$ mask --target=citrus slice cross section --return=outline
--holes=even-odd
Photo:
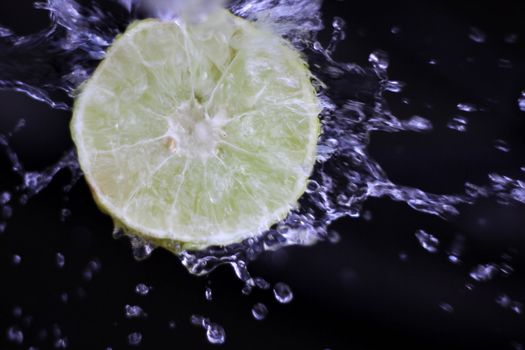
[[[151,19],[134,22],[109,48],[106,57],[83,87],[75,102],[71,129],[81,167],[99,207],[111,216],[117,225],[126,231],[169,248],[200,249],[214,245],[228,245],[261,233],[286,216],[303,193],[315,162],[317,141],[319,134],[319,102],[311,82],[312,76],[304,60],[284,39],[224,10],[218,10],[202,23],[167,22]]]

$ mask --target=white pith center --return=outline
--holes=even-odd
[[[168,118],[168,128],[164,142],[170,153],[190,158],[197,158],[206,159],[217,155],[218,146],[225,134],[222,128],[226,123],[227,118],[224,108],[212,116],[208,115],[207,110],[198,102],[193,100],[182,103]]]

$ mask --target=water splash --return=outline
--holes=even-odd
[[[225,247],[214,247],[201,251],[183,251],[178,255],[184,266],[193,274],[204,275],[225,264],[230,265],[238,278],[245,282],[244,290],[248,294],[252,288],[268,289],[269,285],[251,276],[247,265],[265,251],[272,251],[291,245],[310,245],[323,240],[336,240],[328,227],[331,223],[343,217],[363,217],[362,206],[368,198],[386,198],[405,203],[417,211],[447,219],[458,216],[461,206],[474,204],[481,199],[491,198],[504,205],[525,203],[525,181],[495,173],[489,174],[486,184],[466,183],[464,193],[436,194],[392,182],[379,163],[368,153],[372,133],[429,132],[434,128],[431,122],[422,116],[398,118],[390,110],[383,95],[402,91],[404,83],[388,79],[389,57],[384,51],[373,51],[369,57],[369,66],[363,67],[350,62],[338,62],[333,57],[339,42],[345,39],[345,22],[340,18],[334,18],[328,43],[318,42],[318,33],[323,27],[320,12],[320,1],[304,0],[235,0],[227,6],[234,13],[285,37],[307,57],[313,73],[319,80],[315,82],[323,108],[321,115],[323,132],[319,140],[317,162],[306,192],[299,201],[300,206],[282,221],[260,236]],[[0,88],[22,92],[54,108],[68,110],[78,88],[90,75],[115,37],[133,20],[155,14],[134,0],[107,1],[103,4],[95,1],[49,0],[35,4],[37,8],[49,13],[53,25],[42,32],[27,36],[17,36],[7,28],[0,28]],[[11,215],[9,205],[15,197],[22,203],[43,190],[64,168],[71,172],[71,182],[63,188],[66,193],[82,175],[73,149],[67,152],[57,163],[42,171],[27,171],[10,145],[12,135],[25,125],[22,120],[11,133],[0,135],[0,144],[11,162],[13,172],[20,177],[20,185],[15,191],[2,193],[0,200],[3,216],[0,232]],[[137,237],[130,236],[134,256],[140,260],[149,257],[155,248],[153,244]],[[462,113],[473,113],[483,109],[471,103],[461,102],[456,106]],[[487,39],[480,30],[472,28],[468,36],[478,44]],[[451,128],[461,132],[466,128],[466,119],[454,119]],[[488,279],[485,267],[470,274],[476,280]],[[178,15],[176,11],[168,16],[165,12],[156,15],[169,21]],[[122,233],[116,231],[115,238],[121,237]],[[431,60],[428,64],[436,64],[438,60]]]

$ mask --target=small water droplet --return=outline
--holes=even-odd
[[[22,257],[20,255],[16,254],[13,255],[11,260],[13,265],[19,265],[22,261]]]
[[[132,346],[139,346],[141,343],[143,338],[141,333],[137,332],[133,332],[129,334],[127,338],[128,338],[128,344]]]
[[[368,59],[374,68],[381,70],[379,71],[384,71],[388,68],[389,64],[389,58],[387,54],[385,52],[381,51],[375,51],[370,54]]]
[[[68,293],[64,292],[60,294],[60,301],[61,299],[62,303],[67,304],[68,300],[69,300],[69,296]]]
[[[1,211],[1,215],[4,220],[6,220],[12,217],[13,213],[13,212],[12,208],[8,205],[6,205],[2,207]]]
[[[496,139],[494,142],[494,147],[498,150],[502,152],[506,153],[510,152],[511,149],[509,144],[505,141],[500,139]]]
[[[497,65],[499,68],[506,69],[512,69],[513,67],[513,66],[512,62],[508,59],[503,58],[499,58],[498,61]]]
[[[442,310],[448,313],[450,313],[454,312],[454,310],[453,306],[448,303],[442,302],[444,303],[440,303],[439,306]]]
[[[449,261],[454,264],[459,264],[461,261],[458,256],[454,255],[449,255],[448,258]]]
[[[398,26],[392,26],[390,30],[391,33],[395,35],[400,33],[401,32],[401,28]]]
[[[225,341],[225,337],[226,337],[224,329],[219,325],[218,324],[210,323],[206,328],[206,334],[208,341],[212,344],[223,344]]]
[[[205,290],[205,298],[207,301],[211,301],[213,298],[213,292],[211,288],[209,287],[208,286]]]
[[[66,349],[68,346],[68,342],[67,338],[58,338],[54,343],[54,347],[57,349]]]
[[[427,119],[423,117],[419,116],[416,115],[407,120],[403,121],[402,120],[403,125],[406,130],[419,131],[419,132],[432,130],[433,127],[431,122]]]
[[[337,30],[343,30],[346,24],[344,20],[342,18],[338,17],[334,17],[332,24],[333,28]]]
[[[135,286],[135,293],[139,295],[144,296],[148,295],[150,291],[150,287],[143,283],[140,283]]]
[[[10,193],[6,191],[5,191],[0,194],[0,205],[4,205],[10,202],[11,198],[12,198]]]
[[[525,112],[525,90],[520,93],[520,97],[518,99],[518,106],[520,110],[521,111]]]
[[[439,241],[436,237],[431,234],[426,232],[423,230],[418,230],[415,234],[416,237],[419,242],[420,245],[426,250],[431,253],[435,253],[438,251]]]
[[[476,27],[470,27],[468,37],[473,41],[477,43],[484,43],[486,40],[486,34],[480,29]]]
[[[284,304],[291,302],[293,298],[293,293],[289,286],[285,283],[279,282],[280,283],[276,283],[273,290],[274,294],[276,300],[281,303]]]
[[[130,319],[133,318],[140,318],[147,317],[147,315],[140,306],[136,305],[130,305],[126,304],[125,307],[125,312],[126,318]]]
[[[270,288],[270,283],[268,282],[264,279],[260,277],[255,277],[254,279],[254,283],[257,288],[264,290],[266,290]]]
[[[447,127],[450,129],[455,130],[459,132],[466,132],[467,130],[468,122],[467,118],[466,118],[462,116],[458,116],[453,118],[447,123]]]
[[[267,308],[264,304],[260,303],[258,303],[254,305],[251,311],[253,316],[256,320],[261,320],[265,319],[268,313],[268,309]]]
[[[479,111],[479,108],[475,105],[476,104],[463,102],[464,103],[458,103],[457,105],[457,109],[461,111],[470,113]]]
[[[395,93],[398,93],[402,91],[406,84],[404,82],[388,80],[384,86],[385,90],[388,91]]]
[[[168,323],[168,327],[171,331],[172,330],[176,329],[176,322],[172,320],[171,319]]]
[[[309,180],[307,183],[306,192],[309,193],[314,193],[320,190],[320,185],[314,180]]]
[[[12,343],[17,344],[22,344],[24,340],[24,335],[22,331],[19,327],[15,326],[14,326],[7,328],[7,340]]]
[[[437,59],[433,58],[431,59],[429,59],[428,62],[429,65],[436,65],[440,62]]]
[[[399,255],[399,259],[403,262],[407,262],[409,258],[408,259],[408,254],[405,252],[400,252]]]
[[[518,38],[518,34],[514,33],[510,33],[504,36],[504,42],[508,44],[513,44],[517,42]]]
[[[479,282],[485,282],[490,280],[494,278],[498,271],[498,268],[493,264],[481,264],[477,266],[476,266],[469,274],[471,278]]]
[[[68,219],[71,215],[71,210],[67,208],[62,208],[60,212],[60,221],[63,222],[67,221]]]
[[[65,265],[65,258],[63,254],[59,252],[55,254],[55,262],[57,267],[59,268],[63,268]]]
[[[16,306],[14,307],[13,308],[12,313],[15,318],[20,318],[22,316],[23,312],[22,308],[20,306]]]

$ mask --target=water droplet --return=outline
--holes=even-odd
[[[12,313],[15,318],[20,318],[22,316],[23,312],[22,308],[20,306],[16,306],[14,307],[13,308]]]
[[[213,298],[213,293],[211,288],[209,287],[208,286],[205,290],[205,298],[207,301],[211,301]]]
[[[454,308],[448,303],[442,302],[444,303],[440,303],[439,306],[442,310],[448,313],[450,313],[454,312]]]
[[[333,28],[337,30],[343,30],[346,24],[344,20],[342,18],[338,17],[334,17],[332,24]]]
[[[399,255],[399,259],[403,262],[407,262],[409,258],[408,259],[408,254],[405,252],[400,252]]]
[[[6,220],[12,217],[13,213],[13,212],[12,208],[8,205],[6,205],[2,207],[1,211],[1,215],[4,220]]]
[[[309,193],[314,193],[320,190],[320,185],[314,180],[309,180],[307,183],[306,192]]]
[[[458,256],[454,255],[449,255],[448,258],[449,261],[454,264],[459,264],[461,261]]]
[[[514,33],[510,33],[506,35],[505,35],[504,39],[505,43],[509,44],[513,44],[517,42],[518,38],[518,34]]]
[[[62,303],[66,304],[68,302],[69,298],[69,297],[68,293],[64,292],[60,294],[60,299],[62,302]]]
[[[152,244],[143,240],[138,237],[134,236],[130,236],[130,241],[133,255],[136,260],[141,261],[148,258],[152,253],[156,247]]]
[[[515,301],[512,300],[509,296],[505,294],[501,294],[496,297],[495,302],[502,307],[502,308],[507,309],[517,314],[521,314],[522,310],[522,303]]]
[[[148,295],[150,291],[150,287],[143,283],[140,283],[135,286],[135,293],[139,295],[144,296]]]
[[[406,84],[403,82],[390,80],[386,82],[385,87],[384,85],[385,90],[395,93],[398,93],[402,91]]]
[[[428,64],[431,65],[436,65],[440,62],[438,60],[433,58],[434,59],[429,59]]]
[[[254,283],[257,288],[264,290],[266,290],[270,288],[270,283],[263,279],[264,278],[259,277],[255,277],[254,279]]]
[[[466,118],[462,116],[458,116],[453,118],[447,123],[447,127],[450,129],[455,130],[459,132],[466,132],[467,130],[468,122],[467,118]]]
[[[176,329],[176,322],[172,320],[171,319],[168,323],[168,327],[171,331],[172,330]]]
[[[479,111],[479,109],[475,104],[469,103],[465,103],[465,102],[463,103],[458,103],[457,105],[457,109],[461,111],[470,113]]]
[[[0,205],[4,205],[10,202],[11,198],[12,198],[10,193],[5,191],[0,194]]]
[[[127,338],[128,338],[128,344],[132,346],[139,346],[141,343],[143,338],[141,333],[137,332],[133,332],[129,334]]]
[[[274,294],[276,300],[281,303],[284,304],[291,302],[293,298],[293,293],[289,286],[285,283],[279,282],[280,283],[276,283],[273,290]]]
[[[499,68],[506,69],[512,69],[513,67],[513,66],[512,62],[508,59],[503,58],[499,58],[498,61],[497,65]]]
[[[402,121],[403,125],[406,130],[419,131],[419,132],[424,131],[428,131],[432,130],[433,127],[431,122],[427,119],[423,117],[419,116],[416,115],[405,121]]]
[[[525,112],[525,90],[520,93],[520,97],[518,99],[518,106],[520,110],[521,111]]]
[[[496,274],[497,274],[498,270],[497,266],[493,264],[481,264],[477,266],[476,266],[469,274],[471,278],[479,282],[485,282],[490,280],[493,279]]]
[[[208,341],[212,344],[223,344],[225,341],[225,337],[226,337],[224,329],[219,325],[217,324],[212,323],[206,327],[206,334]]]
[[[67,338],[58,338],[54,343],[54,347],[57,349],[66,349],[68,346],[68,342]]]
[[[140,306],[136,305],[130,305],[126,304],[125,307],[125,313],[126,317],[130,319],[133,318],[143,318],[147,317],[147,315]]]
[[[486,40],[486,34],[480,29],[475,27],[471,27],[469,30],[469,34],[468,37],[473,41],[477,43],[484,43]]]
[[[498,150],[502,152],[506,153],[510,152],[511,149],[509,144],[505,141],[500,139],[498,139],[494,141],[494,147]]]
[[[389,60],[388,56],[385,52],[381,51],[375,51],[370,54],[368,59],[374,68],[381,70],[379,71],[384,71],[388,68],[389,64]]]
[[[59,268],[63,268],[65,265],[65,258],[63,254],[59,252],[55,254],[55,262],[57,267]]]
[[[19,327],[15,326],[14,326],[7,328],[7,340],[12,343],[17,344],[22,344],[24,340],[24,335],[22,331]]]
[[[265,319],[268,313],[268,309],[267,308],[264,304],[260,303],[258,303],[254,305],[251,311],[253,316],[256,320],[261,320]]]
[[[71,215],[71,210],[67,208],[62,208],[60,212],[60,221],[63,222],[67,221],[67,220]]]
[[[398,26],[392,26],[390,30],[391,33],[395,35],[400,33],[401,32],[401,28]]]
[[[19,255],[15,254],[13,255],[11,260],[13,265],[19,265],[22,261],[22,257]]]
[[[225,341],[226,335],[224,330],[221,326],[210,321],[210,319],[197,315],[191,315],[190,321],[193,325],[198,326],[206,330],[206,334],[208,341],[212,344],[223,344]]]
[[[431,253],[435,253],[438,251],[439,241],[436,237],[431,234],[428,233],[423,230],[418,230],[415,234],[416,237],[419,242],[420,245],[426,250]]]

